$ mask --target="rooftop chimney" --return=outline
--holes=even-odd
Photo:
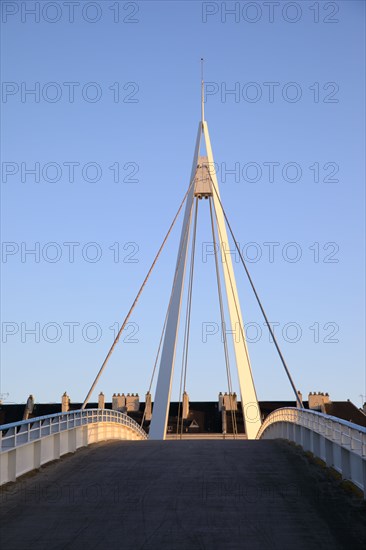
[[[105,407],[105,397],[103,392],[100,392],[99,396],[98,397],[98,409],[104,409]]]
[[[183,419],[187,419],[188,418],[189,410],[189,398],[187,393],[185,391],[183,394],[183,408],[182,417]]]
[[[66,390],[62,396],[61,407],[61,412],[68,412],[70,408],[70,397],[68,396]]]
[[[23,420],[27,420],[29,417],[29,415],[33,412],[34,404],[34,396],[31,394],[30,394],[27,400],[26,406],[25,407],[23,416]]]
[[[316,392],[312,393],[310,392],[308,397],[309,405],[309,409],[325,412],[325,404],[331,403],[330,399],[329,395],[330,394],[321,392],[316,393]]]
[[[149,392],[147,392],[145,398],[145,420],[150,421],[151,421],[152,415],[152,404],[151,393]]]

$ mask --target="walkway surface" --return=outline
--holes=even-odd
[[[101,443],[82,450],[21,479],[1,492],[0,546],[7,550],[33,548],[38,550],[85,549],[213,550],[256,549],[266,550],[315,549],[329,550],[366,548],[364,505],[338,487],[318,466],[312,464],[293,446],[281,441],[145,441]]]

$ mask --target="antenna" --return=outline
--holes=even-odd
[[[204,58],[201,58],[201,116],[202,126],[203,128],[204,118]]]

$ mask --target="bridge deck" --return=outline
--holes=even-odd
[[[159,441],[127,442],[121,441],[95,445],[54,463],[2,490],[1,507],[1,546],[9,550],[27,547],[43,549],[100,549],[111,548],[160,550],[241,549],[281,550],[319,548],[332,550],[365,547],[366,537],[362,521],[363,506],[349,498],[325,476],[321,469],[308,463],[294,447],[279,441]]]

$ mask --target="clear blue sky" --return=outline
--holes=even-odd
[[[206,59],[205,76],[207,83],[206,114],[219,173],[222,199],[241,247],[248,257],[262,256],[248,265],[270,319],[276,323],[280,343],[296,383],[306,397],[309,391],[328,391],[333,399],[350,399],[360,406],[365,389],[364,230],[365,83],[364,79],[365,9],[364,1],[278,3],[271,14],[265,2],[239,2],[236,14],[225,13],[220,2],[113,2],[108,0],[74,7],[73,23],[68,7],[61,1],[44,11],[45,2],[39,2],[39,15],[26,14],[35,2],[2,2],[2,241],[2,340],[1,391],[9,402],[24,401],[31,392],[39,402],[58,401],[66,389],[74,402],[83,399],[113,339],[112,325],[123,320],[187,188],[200,109],[200,57]],[[171,288],[181,222],[181,217],[131,320],[138,329],[134,342],[120,343],[98,387],[109,399],[113,392],[146,392],[149,382]],[[211,400],[226,389],[223,351],[218,334],[202,342],[202,323],[220,323],[212,255],[204,263],[201,250],[210,239],[206,202],[201,202],[188,381],[190,399]],[[292,394],[238,262],[236,269],[244,319],[251,326],[249,350],[259,399],[292,399]],[[27,171],[39,163],[39,182]],[[269,244],[274,242],[274,262],[269,261]],[[238,174],[223,176],[222,172],[236,167]],[[180,345],[177,356],[176,379],[180,370]],[[70,338],[70,323],[74,323],[74,338]],[[24,254],[27,249],[36,249],[36,255]],[[117,162],[121,171],[115,183]],[[236,3],[225,2],[227,11]],[[36,335],[25,332],[35,327]]]

